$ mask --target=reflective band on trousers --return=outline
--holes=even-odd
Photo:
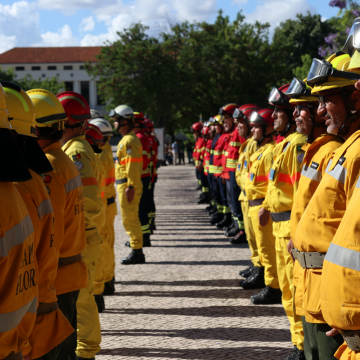
[[[74,178],[69,180],[65,185],[65,192],[66,194],[82,186],[82,181],[80,175],[79,175]]]
[[[31,313],[36,314],[37,312],[37,297],[36,297],[30,301],[22,307],[19,309],[12,312],[1,314],[0,315],[0,333],[4,333],[9,331],[19,325],[19,324],[26,313]]]
[[[301,176],[303,176],[315,181],[320,182],[322,177],[322,173],[319,171],[315,169],[310,166],[306,165],[305,164],[301,172]]]
[[[52,204],[50,199],[45,199],[47,200],[42,201],[38,207],[37,208],[38,215],[40,220],[42,219],[42,217],[53,212]]]
[[[5,236],[0,238],[0,257],[4,257],[8,255],[9,251],[14,247],[20,244],[22,244],[27,237],[34,232],[33,224],[29,215],[28,215],[18,224],[13,226],[12,228],[5,232]]]
[[[343,184],[345,183],[345,181],[347,173],[347,169],[342,166],[343,165],[337,164],[336,165],[333,170],[329,171],[330,165],[331,167],[332,160],[330,160],[326,170],[326,173],[330,175],[336,180]]]
[[[128,179],[126,178],[122,178],[124,179],[118,179],[115,181],[117,185],[127,183]]]
[[[352,269],[360,272],[360,252],[353,250],[331,243],[326,255],[325,260],[336,265],[346,268]]]

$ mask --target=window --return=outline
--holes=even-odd
[[[80,70],[84,70],[84,66],[82,65],[80,65]]]
[[[71,65],[65,65],[64,68],[64,70],[72,70],[73,68],[73,66]]]
[[[17,71],[24,71],[25,69],[25,67],[23,66],[16,66],[15,69]]]
[[[82,96],[86,99],[88,103],[90,103],[89,98],[90,89],[89,88],[89,82],[87,81],[81,81],[80,84],[80,92]]]
[[[50,70],[55,70],[58,68],[55,66],[48,66],[47,69]]]
[[[97,105],[101,106],[104,105],[105,105],[105,99],[101,96],[99,94],[99,90],[98,92],[99,87],[98,83],[96,83],[96,87],[97,99]]]
[[[32,68],[30,69],[35,70],[41,70],[41,67],[39,66],[32,66]]]
[[[64,82],[65,86],[65,90],[68,91],[73,91],[73,82],[69,81],[65,81],[67,82]]]

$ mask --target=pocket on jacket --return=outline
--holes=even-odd
[[[344,322],[350,327],[355,326],[358,328],[360,324],[360,304],[357,304],[343,303],[341,307],[341,316]]]
[[[307,274],[304,278],[304,282],[303,309],[310,314],[316,315],[321,313],[321,304],[320,295],[321,279],[322,271],[320,270],[316,271],[312,270],[307,270]]]

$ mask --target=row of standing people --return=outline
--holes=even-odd
[[[289,84],[273,88],[267,99],[272,108],[261,109],[252,103],[244,105],[228,104],[220,109],[220,114],[211,119],[208,124],[194,123],[193,130],[197,140],[194,158],[197,166],[196,175],[201,180],[203,193],[198,203],[211,202],[207,209],[212,215],[211,223],[225,230],[227,235],[237,234],[230,242],[234,244],[247,240],[251,253],[251,266],[239,273],[245,279],[240,281],[242,289],[262,289],[249,298],[254,305],[282,303],[289,320],[293,351],[286,359],[360,359],[360,306],[357,283],[360,278],[360,249],[358,236],[359,220],[356,210],[360,173],[358,144],[360,131],[360,91],[355,88],[356,79],[360,79],[360,70],[353,58],[341,51],[326,60],[314,60],[306,80],[295,79]]]

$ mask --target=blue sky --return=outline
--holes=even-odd
[[[1,0],[0,7],[0,18],[1,22],[0,35],[0,53],[17,46],[80,46],[100,45],[106,40],[114,41],[117,37],[116,32],[128,27],[132,23],[140,21],[149,26],[155,31],[165,24],[168,19],[172,21],[214,21],[219,9],[223,10],[225,14],[234,19],[238,11],[242,10],[248,21],[253,22],[257,20],[270,23],[273,29],[282,21],[294,17],[298,13],[309,11],[313,13],[319,13],[324,18],[329,18],[337,15],[337,8],[333,8],[328,5],[331,0],[186,0],[53,0],[23,0],[19,1]]]

